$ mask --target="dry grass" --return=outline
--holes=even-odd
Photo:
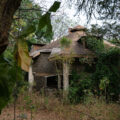
[[[16,113],[16,120],[31,120],[31,110],[32,112],[32,120],[120,120],[120,105],[113,103],[107,104],[103,101],[97,99],[93,99],[92,102],[89,102],[85,104],[81,104],[75,105],[65,104],[57,98],[51,95],[47,97],[44,97],[44,95],[40,95],[37,93],[32,94],[30,95],[27,93],[20,95],[17,102]],[[9,105],[9,106],[5,108],[0,116],[0,120],[13,120],[13,111],[14,113],[13,105]]]

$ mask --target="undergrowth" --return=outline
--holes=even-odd
[[[84,72],[80,74],[78,74],[74,72],[73,71],[71,80],[70,84],[69,95],[70,102],[75,104],[77,103],[84,102],[85,96],[91,94],[99,97],[103,95],[107,103],[108,102],[113,101],[117,101],[119,100],[120,88],[120,50],[118,47],[110,48],[108,49],[104,47],[103,40],[96,37],[91,36],[86,38],[86,43],[88,48],[92,50],[95,54],[96,56],[94,61],[92,65],[90,66],[86,65],[86,61],[82,60],[82,64],[84,64],[86,70],[82,71]],[[81,59],[80,57],[80,61],[81,63]]]
[[[63,101],[58,99],[57,97],[53,95],[49,96],[45,96],[44,94],[40,95],[39,93],[29,93],[25,91],[25,92],[20,94],[17,101],[16,107],[16,120],[20,120],[31,119],[31,111],[32,109],[32,120],[36,120],[40,119],[45,120],[119,120],[120,116],[120,106],[116,103],[117,104],[113,103],[106,104],[106,103],[102,97],[100,98],[98,98],[92,95],[86,96],[86,98],[84,101],[84,103],[75,105],[71,104],[63,104]],[[5,109],[4,109],[1,115],[1,120],[8,120],[12,119],[13,115],[12,117],[13,109],[12,104],[11,104]],[[34,107],[32,108],[31,108],[31,104]],[[2,119],[3,118],[5,119]]]

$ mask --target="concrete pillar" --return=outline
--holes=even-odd
[[[69,87],[69,65],[67,61],[64,61],[63,64],[63,97],[66,99],[68,97],[69,89],[68,91]]]
[[[34,78],[32,70],[32,64],[29,68],[28,78],[29,86],[29,92],[32,92],[32,90],[34,83]]]
[[[59,73],[58,75],[58,88],[60,91],[61,87],[61,77]]]

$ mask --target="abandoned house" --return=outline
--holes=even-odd
[[[59,89],[64,88],[62,89],[67,90],[69,86],[69,78],[71,74],[72,69],[73,70],[77,71],[77,73],[79,73],[84,70],[84,65],[79,62],[80,57],[81,58],[85,58],[92,59],[94,58],[94,53],[88,49],[87,49],[85,41],[85,39],[81,39],[86,37],[85,30],[85,28],[81,26],[78,26],[74,28],[70,28],[69,31],[68,35],[65,36],[66,38],[71,40],[71,45],[70,43],[69,47],[65,48],[62,47],[60,41],[62,39],[57,40],[45,45],[46,44],[33,44],[30,54],[31,58],[32,56],[33,62],[31,66],[30,65],[29,74],[29,82],[31,86],[30,89],[32,89],[33,83],[34,81],[36,84],[36,89],[39,90],[42,88],[54,88]]]

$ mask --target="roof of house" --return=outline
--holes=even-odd
[[[72,41],[72,42],[69,48],[67,48],[67,50],[61,48],[60,40],[62,39],[55,40],[57,41],[51,42],[51,43],[46,45],[42,47],[40,47],[40,49],[31,53],[32,58],[33,57],[37,57],[36,56],[40,55],[40,52],[46,52],[44,51],[49,50],[50,54],[51,52],[50,59],[52,56],[53,58],[55,54],[56,57],[56,53],[58,55],[64,56],[68,56],[77,57],[93,55],[93,52],[84,47],[83,45],[78,42],[81,37],[86,36],[85,32],[82,30],[85,29],[85,28],[79,25],[79,26],[74,27],[76,28],[71,28],[71,30],[70,30],[68,35],[66,36],[64,36]],[[58,48],[59,50],[56,52],[55,52]]]
[[[82,31],[83,29],[83,32],[86,28],[80,25],[77,26],[73,28],[69,28],[69,32]]]
[[[119,46],[116,46],[116,45],[109,42],[105,40],[104,39],[104,44],[106,48],[114,47],[119,48],[120,48]]]
[[[85,31],[84,33],[83,29],[86,29],[82,26],[79,25],[73,28],[70,28],[69,34],[67,36],[63,36],[65,37],[72,40],[72,42],[77,42],[81,37],[86,36]],[[58,40],[51,42],[51,43],[44,46],[39,49],[50,49],[60,47],[60,40],[62,39],[58,39]]]
[[[79,43],[79,40],[83,37],[88,35],[85,34],[85,30],[84,32],[85,28],[82,26],[78,25],[78,26],[69,29],[69,34],[67,36],[63,36],[71,40],[73,42],[71,43],[69,48],[65,49],[62,48],[60,42],[61,39],[59,39],[43,46],[39,47],[39,49],[31,52],[30,55],[31,56],[34,58],[35,57],[39,56],[41,52],[42,53],[50,53],[50,57],[49,57],[50,59],[55,57],[56,55],[59,56],[77,57],[82,57],[87,56],[91,57],[92,56],[93,58],[94,54],[91,50],[90,50],[86,48],[85,47],[84,45]],[[104,44],[111,47],[111,46],[114,47],[116,46],[108,42],[104,41]]]

